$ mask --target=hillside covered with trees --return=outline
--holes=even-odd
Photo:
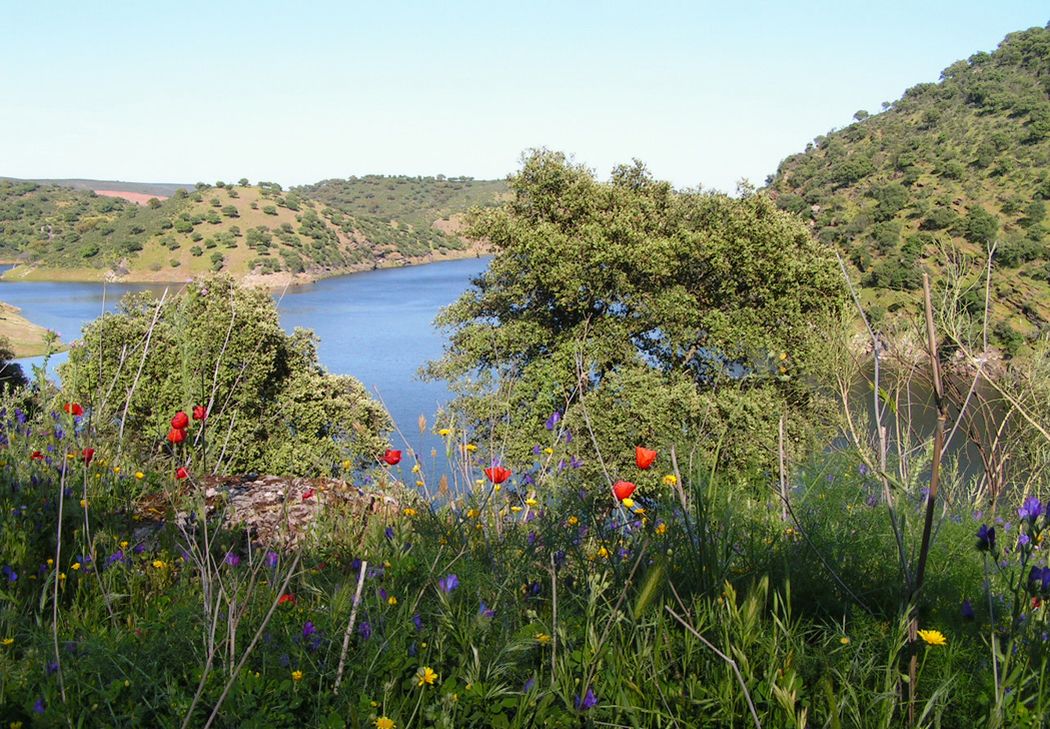
[[[169,199],[153,198],[144,206],[65,185],[0,179],[0,257],[22,264],[9,278],[101,278],[109,275],[128,280],[178,280],[210,271],[225,272],[238,277],[283,273],[308,277],[471,255],[481,248],[459,236],[452,218],[472,204],[494,198],[496,183],[477,183],[426,178],[390,178],[412,182],[392,184],[388,191],[383,178],[369,178],[380,201],[368,203],[370,193],[362,193],[360,202],[339,183],[322,183],[316,190],[286,191],[276,183],[198,184],[192,190],[177,189]]]
[[[918,83],[877,115],[858,110],[853,125],[816,138],[805,151],[785,159],[767,185],[780,207],[806,217],[820,241],[838,247],[861,283],[863,297],[877,315],[901,309],[914,311],[924,269],[940,281],[959,279],[967,289],[961,305],[977,318],[984,314],[984,273],[992,250],[992,327],[999,344],[1011,351],[1050,326],[1050,242],[1046,213],[1050,190],[1050,26],[1009,34],[993,53],[980,52],[943,70],[939,83]]]

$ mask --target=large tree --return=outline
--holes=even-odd
[[[571,447],[592,464],[588,420],[607,464],[617,465],[639,442],[661,445],[707,437],[706,451],[724,466],[745,467],[767,464],[775,454],[776,422],[783,412],[798,439],[821,408],[813,386],[829,327],[841,327],[845,295],[834,259],[796,218],[781,212],[764,195],[746,194],[739,199],[697,191],[680,192],[653,178],[639,162],[614,169],[610,182],[599,181],[591,171],[552,151],[533,151],[510,181],[512,196],[502,207],[474,211],[468,235],[491,242],[497,252],[488,269],[465,295],[443,312],[438,321],[451,331],[445,357],[427,367],[429,376],[449,379],[458,397],[453,406],[497,455],[520,465],[532,460],[534,446],[551,439],[543,424],[557,410],[576,437]]]

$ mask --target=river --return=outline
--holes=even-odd
[[[440,454],[434,465],[440,470],[444,455],[440,438],[430,433],[420,434],[417,425],[420,414],[432,421],[436,410],[450,395],[443,382],[422,382],[416,374],[421,365],[442,355],[445,338],[432,324],[440,309],[456,300],[469,286],[472,278],[484,271],[490,260],[486,257],[352,274],[323,280],[310,285],[288,289],[282,296],[278,292],[280,321],[287,332],[298,326],[311,329],[320,337],[319,360],[332,373],[354,375],[373,393],[379,395],[409,442],[394,446],[412,448],[427,461],[435,448]],[[84,324],[115,308],[121,296],[131,291],[152,290],[159,295],[166,286],[67,282],[13,282],[0,280],[0,300],[20,308],[26,319],[58,332],[66,344],[78,338]],[[55,377],[55,367],[67,357],[59,353],[48,364],[49,373]],[[41,357],[20,360],[28,375],[32,365],[41,363]]]

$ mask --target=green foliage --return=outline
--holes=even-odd
[[[1001,269],[993,270],[993,287],[1010,286],[1011,294],[992,312],[993,318],[1023,325],[1029,333],[1050,328],[1050,287],[1039,273],[1050,261],[1045,247],[1038,245],[1044,238],[1045,199],[1050,199],[1050,181],[1045,172],[1050,161],[1050,93],[1045,82],[1050,75],[1050,27],[1037,27],[1008,35],[993,53],[979,53],[944,70],[939,83],[918,84],[878,115],[858,115],[856,123],[818,138],[802,153],[784,159],[769,185],[781,208],[808,218],[818,238],[838,246],[860,273],[864,299],[880,305],[910,303],[899,307],[904,318],[918,311],[918,295],[902,299],[888,292],[918,289],[915,260],[902,254],[885,223],[893,223],[905,241],[918,231],[945,231],[935,247],[927,248],[924,264],[935,281],[961,274],[972,284],[983,274],[989,244],[998,240]],[[1018,229],[1035,230],[1028,245],[1010,236]],[[1020,278],[1007,269],[1029,263]]]
[[[162,306],[149,294],[128,295],[117,314],[107,314],[85,328],[81,346],[71,349],[69,361],[59,369],[72,397],[97,404],[95,412],[100,434],[115,441],[123,417],[124,452],[144,461],[164,456],[168,420],[177,409],[188,411],[192,405],[212,403],[208,423],[216,442],[211,458],[222,456],[223,470],[237,472],[257,471],[282,474],[316,473],[321,468],[346,458],[369,463],[385,446],[384,435],[389,426],[388,417],[357,380],[349,377],[328,375],[319,366],[312,334],[298,330],[289,337],[280,328],[274,302],[264,291],[238,288],[226,277],[216,277],[188,284],[185,294]],[[103,399],[105,391],[132,393],[125,418],[125,397]]]
[[[513,199],[501,207],[477,211],[468,234],[491,241],[498,253],[475,287],[442,314],[438,322],[452,330],[446,357],[430,366],[429,375],[450,379],[460,395],[454,407],[494,442],[505,443],[510,463],[530,460],[532,443],[542,442],[544,421],[551,412],[560,411],[576,433],[584,432],[587,416],[603,451],[625,454],[631,445],[662,434],[704,435],[722,446],[716,449],[720,462],[740,469],[769,463],[779,414],[786,413],[792,434],[799,439],[822,405],[801,382],[820,375],[819,344],[837,329],[846,296],[834,263],[799,224],[759,194],[738,201],[721,195],[674,192],[669,184],[654,180],[640,164],[616,168],[610,183],[603,183],[559,154],[541,151],[529,155],[510,183]],[[504,376],[498,388],[485,385],[494,371]]]

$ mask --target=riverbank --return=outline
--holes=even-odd
[[[281,272],[266,274],[228,272],[242,284],[272,289],[308,285],[321,280],[357,273],[476,258],[492,254],[486,246],[476,244],[462,250],[433,251],[425,256],[410,257],[392,256],[376,261],[338,268],[299,273]],[[0,276],[3,281],[145,284],[186,283],[197,276],[175,268],[166,268],[159,270],[129,270],[120,265],[116,268],[103,269],[86,267],[70,268],[17,264]]]
[[[0,337],[6,338],[10,343],[15,358],[43,355],[48,351],[48,340],[54,338],[54,334],[47,329],[30,321],[21,315],[21,309],[0,301]],[[55,348],[54,343],[51,348]]]

